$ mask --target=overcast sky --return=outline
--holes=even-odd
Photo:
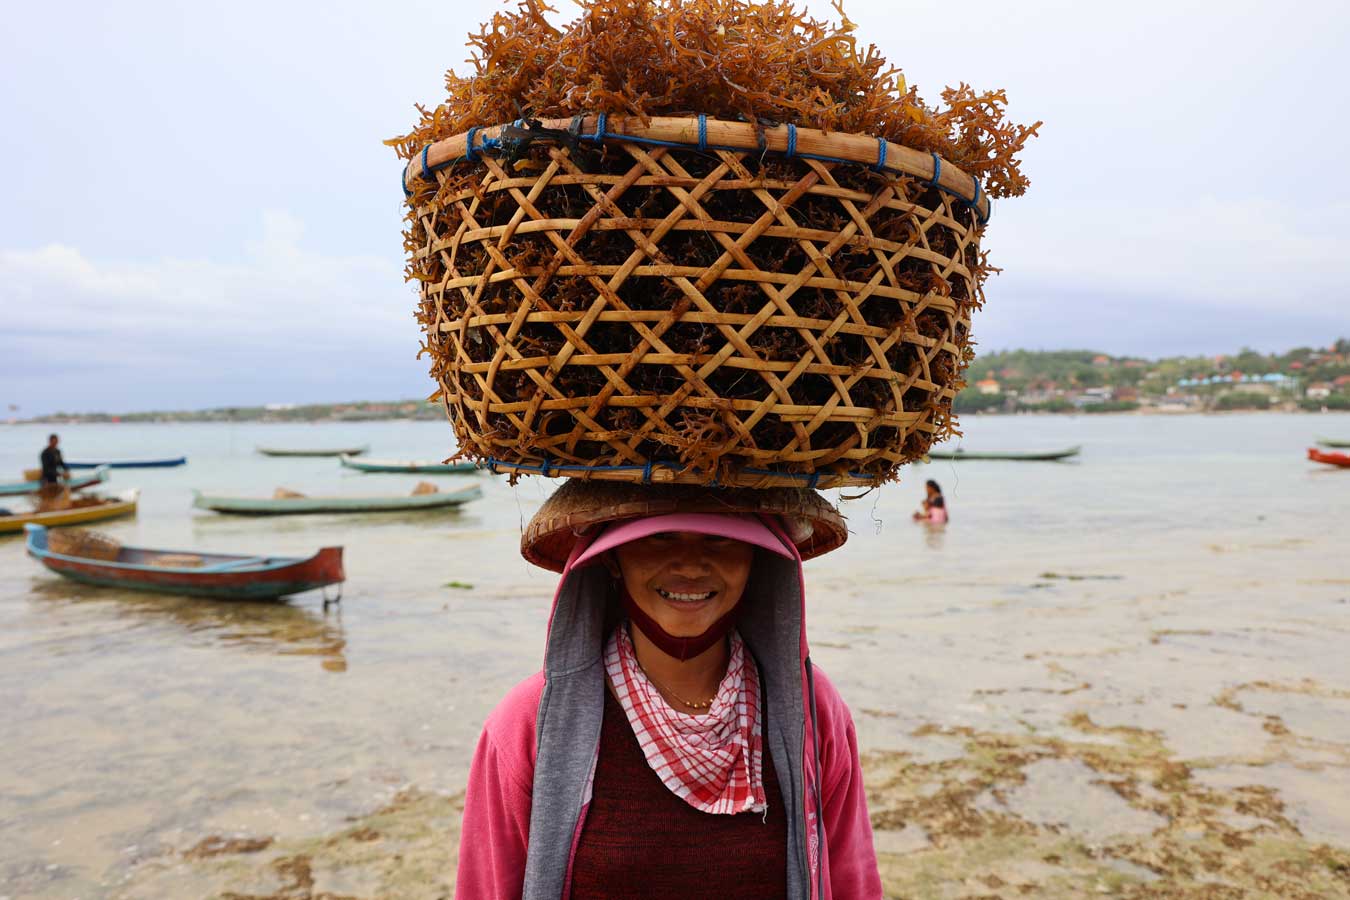
[[[195,4],[127,0],[121,3],[12,4],[0,36],[0,405],[20,404],[23,416],[63,410],[124,410],[424,396],[433,386],[418,360],[413,290],[402,281],[400,164],[380,141],[411,126],[414,102],[438,102],[445,68],[464,66],[464,35],[498,7],[488,1],[300,4],[277,0]],[[1047,123],[1026,155],[1029,195],[999,203],[984,244],[1005,273],[991,280],[974,332],[981,349],[1079,347],[1150,356],[1320,344],[1350,334],[1350,190],[1342,173],[1350,129],[1345,112],[1350,20],[1346,3],[1138,2],[1131,3],[851,0],[845,6],[864,40],[874,42],[931,101],[950,82],[1008,89],[1014,119]],[[832,17],[828,3],[812,1],[813,13]]]

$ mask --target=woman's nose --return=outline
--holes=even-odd
[[[672,549],[671,570],[677,574],[706,574],[711,567],[707,556],[705,543],[701,535],[691,535],[680,539]]]

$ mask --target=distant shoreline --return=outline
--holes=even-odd
[[[437,408],[436,415],[297,418],[233,418],[156,416],[138,413],[131,418],[97,413],[85,416],[39,417],[33,419],[0,421],[0,426],[132,425],[237,424],[265,425],[328,424],[361,424],[373,422],[445,422],[444,414]],[[1264,415],[1279,414],[1317,415],[1343,413],[1347,411],[1326,408],[1317,410],[1289,406],[1269,409],[1237,409],[1225,410],[1140,408],[1131,410],[1114,410],[1095,412],[1085,409],[1069,411],[1052,411],[1030,410],[1010,412],[981,410],[955,413],[958,419],[983,418],[1010,418],[1032,416],[1055,417],[1059,418],[1144,416],[1149,417],[1178,417],[1183,416],[1216,417],[1256,414]]]

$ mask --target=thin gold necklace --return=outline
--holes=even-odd
[[[658,681],[647,672],[642,666],[640,662],[637,663],[639,667],[647,678],[659,689],[666,694],[688,707],[699,710],[705,710],[709,709],[716,698],[716,693],[706,701],[702,702],[696,702],[685,699],[662,683]]]

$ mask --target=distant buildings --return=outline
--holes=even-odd
[[[1246,375],[1239,372],[1229,374],[1195,378],[1182,378],[1176,383],[1179,388],[1189,388],[1209,386],[1233,386],[1266,385],[1278,390],[1293,390],[1297,384],[1297,380],[1291,376],[1279,373],[1271,373],[1263,375]]]

